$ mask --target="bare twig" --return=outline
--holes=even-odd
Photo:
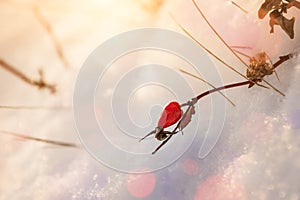
[[[205,92],[197,96],[196,99],[198,100],[212,93],[217,92],[221,90],[233,88],[242,86],[247,85],[248,85],[252,82],[248,81],[243,81],[245,82],[241,82],[227,85],[216,88]],[[283,55],[285,56],[280,56],[278,61],[273,65],[274,69],[276,68],[284,62],[292,58],[294,55],[292,52],[291,54]]]
[[[39,8],[38,7],[34,7],[33,10],[36,17],[40,23],[44,28],[53,42],[54,46],[55,46],[56,52],[59,58],[65,67],[66,68],[68,68],[70,66],[69,63],[66,58],[63,52],[62,47],[59,41],[53,32],[53,31],[50,24],[46,19],[40,12]]]
[[[217,88],[216,87],[207,81],[197,76],[193,75],[193,74],[182,69],[179,69],[179,71],[192,77],[200,80],[209,85],[213,88]],[[236,105],[226,96],[226,95],[219,91],[220,94],[230,103],[234,106]]]
[[[1,67],[8,71],[20,79],[29,84],[33,86],[39,87],[37,88],[40,89],[48,89],[51,93],[55,93],[56,91],[56,87],[55,85],[46,83],[43,78],[43,74],[42,70],[39,70],[40,79],[38,80],[34,80],[28,77],[23,73],[16,68],[11,65],[5,61],[1,59],[0,60],[0,67]]]
[[[22,105],[20,106],[4,105],[0,105],[0,109],[17,110],[71,110],[71,107],[63,106],[26,106]]]
[[[59,141],[44,139],[39,138],[30,136],[23,134],[13,132],[4,130],[0,130],[0,133],[12,136],[23,139],[34,141],[45,143],[58,146],[65,147],[80,148],[80,146],[78,144],[72,143],[63,142]]]
[[[251,50],[252,48],[253,47],[246,46],[232,45],[231,44],[230,48],[235,49],[247,49]]]
[[[239,5],[233,1],[230,2],[237,7],[242,11],[247,14],[248,14],[248,11],[243,8]]]

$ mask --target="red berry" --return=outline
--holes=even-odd
[[[158,122],[158,127],[163,129],[164,128],[168,127],[174,124],[180,120],[182,116],[182,111],[180,106],[178,102],[170,102],[165,108]]]

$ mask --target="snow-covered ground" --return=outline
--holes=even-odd
[[[227,91],[226,94],[237,106],[226,105],[226,117],[220,137],[213,149],[204,159],[198,158],[199,150],[204,138],[210,118],[210,97],[200,101],[195,111],[201,125],[194,141],[178,160],[163,169],[145,174],[128,174],[109,168],[98,162],[83,148],[69,148],[57,147],[0,134],[0,199],[108,199],[189,199],[289,199],[293,200],[300,199],[299,171],[300,167],[300,90],[300,58],[296,57],[281,65],[277,71],[280,83],[274,75],[266,79],[286,94],[285,98],[274,91],[255,86],[250,89],[243,87]],[[182,32],[170,16],[170,13],[200,41],[222,58],[243,73],[245,69],[214,35],[197,12],[191,1],[153,0],[94,0],[84,1],[68,0],[64,1],[52,0],[2,0],[0,4],[0,58],[15,66],[30,77],[38,79],[38,68],[43,68],[46,81],[57,84],[57,92],[54,96],[47,91],[39,90],[25,83],[0,67],[1,88],[0,105],[25,106],[60,106],[68,108],[47,110],[43,109],[30,110],[0,109],[0,129],[24,134],[36,137],[80,144],[74,122],[71,106],[75,81],[81,67],[89,55],[96,47],[116,34],[138,28],[153,27],[165,28]],[[279,56],[299,50],[300,42],[300,13],[294,8],[289,10],[288,18],[295,16],[295,38],[292,40],[276,26],[274,34],[270,35],[267,16],[264,20],[258,20],[257,11],[262,1],[234,1],[248,11],[248,15],[228,1],[218,0],[213,2],[200,0],[199,4],[212,23],[230,45],[252,47],[244,51],[250,55],[265,50],[275,63]],[[165,51],[131,55],[130,60],[133,64],[150,63],[179,65],[181,59],[169,57]],[[54,34],[61,46],[69,67],[65,66],[58,56],[51,37],[33,13],[33,6],[37,6],[40,12],[51,25]],[[163,92],[156,87],[137,94],[143,97],[146,109],[157,104],[155,96],[149,94],[162,92],[160,102],[172,101],[173,94]],[[241,77],[214,60],[215,65],[222,77],[224,84],[242,81]],[[132,120],[154,128],[156,122],[144,117],[149,114],[140,112],[138,116],[132,114]],[[195,93],[199,93],[208,88],[200,82],[185,76],[187,82],[191,84]],[[187,128],[183,135],[179,134],[172,138],[177,143],[186,142],[189,133]],[[128,104],[130,113],[135,109],[145,109],[138,104],[132,105]],[[208,133],[208,141],[214,142],[214,131]],[[149,145],[150,139],[136,145]],[[153,140],[151,149],[155,148],[159,143]],[[170,142],[168,148],[175,149],[174,143]],[[159,114],[160,110],[156,107],[152,111]],[[121,70],[114,73],[121,77]],[[132,101],[140,101],[136,96]],[[100,116],[105,119],[105,112]]]

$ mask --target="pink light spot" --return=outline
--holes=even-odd
[[[189,175],[195,175],[197,174],[199,170],[199,166],[197,162],[196,161],[191,159],[188,159],[184,161],[182,165],[184,173],[188,174]]]
[[[156,183],[156,178],[154,174],[152,173],[146,173],[148,174],[129,175],[127,179],[126,185],[127,189],[131,195],[137,198],[142,198],[146,197],[152,193],[155,187]]]
[[[201,184],[198,187],[194,197],[194,200],[220,200],[218,199],[227,200],[248,200],[247,195],[245,189],[242,184],[236,182],[230,178],[226,177],[221,174],[217,175],[215,175],[210,177],[207,179]]]

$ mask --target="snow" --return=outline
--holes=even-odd
[[[274,91],[255,86],[250,89],[244,87],[228,90],[225,94],[238,106],[234,107],[227,103],[225,121],[219,139],[215,141],[214,127],[209,128],[209,122],[212,116],[221,114],[212,112],[212,99],[208,97],[200,101],[197,106],[194,121],[184,132],[174,136],[166,147],[154,155],[147,155],[146,163],[161,162],[169,152],[171,157],[182,146],[192,143],[179,159],[160,170],[144,175],[129,174],[110,168],[94,159],[84,148],[77,149],[58,147],[32,141],[22,140],[9,136],[0,134],[0,200],[31,199],[135,199],[139,197],[146,199],[234,199],[300,199],[299,181],[300,159],[300,100],[300,57],[298,56],[281,65],[277,70],[280,82],[273,75],[266,79],[286,94],[285,98]],[[219,56],[242,72],[246,70],[213,34],[205,23],[197,13],[191,1],[175,1],[101,0],[79,1],[71,0],[63,1],[8,0],[0,2],[1,47],[0,58],[7,61],[32,78],[38,78],[38,69],[43,68],[47,82],[57,84],[58,93],[54,95],[28,85],[1,68],[0,70],[1,88],[0,105],[59,106],[72,106],[73,91],[77,75],[85,60],[98,45],[117,34],[137,28],[156,27],[180,31],[169,15],[170,12],[202,42]],[[292,41],[276,26],[274,35],[269,34],[268,19],[258,20],[255,12],[263,1],[234,1],[250,12],[248,15],[224,0],[217,0],[214,5],[208,1],[199,1],[211,22],[231,45],[251,46],[252,50],[247,50],[248,55],[261,51],[266,51],[275,63],[279,56],[289,53],[299,56],[300,35],[299,10],[292,9],[290,15],[296,16],[295,29],[295,37]],[[55,110],[21,110],[1,109],[1,117],[0,130],[7,130],[26,134],[31,136],[80,144],[71,109]],[[174,98],[187,101],[192,97],[180,96],[167,88],[163,88],[156,84],[132,92],[128,107],[130,119],[145,129],[154,128],[163,107]],[[131,65],[137,66],[152,63],[183,67],[192,72],[196,71],[185,62],[173,55],[163,52],[146,51],[142,53],[135,53],[115,64],[106,75],[107,84],[124,75]],[[52,40],[36,18],[31,9],[33,5],[38,5],[43,16],[48,19],[70,65],[66,69],[56,53]],[[149,150],[149,154],[160,144],[151,137],[140,144],[136,139],[136,146],[119,141],[122,147],[134,152]],[[245,80],[213,59],[213,61],[225,84]],[[199,81],[183,75],[181,79],[187,82],[178,85],[178,89],[188,83],[196,95],[209,88]],[[199,151],[207,132],[206,144],[216,144],[207,156],[200,160]],[[106,117],[107,113],[97,110],[97,116],[99,121]],[[104,97],[113,95],[113,87],[103,91]],[[105,152],[107,148],[95,139],[94,144]],[[111,155],[111,159],[121,162],[126,158]],[[140,170],[150,169],[141,162]],[[194,139],[191,135],[193,130],[199,130]],[[138,177],[137,183],[130,183],[133,177]],[[123,64],[127,64],[119,71],[116,66]],[[224,98],[216,93],[215,98]]]

